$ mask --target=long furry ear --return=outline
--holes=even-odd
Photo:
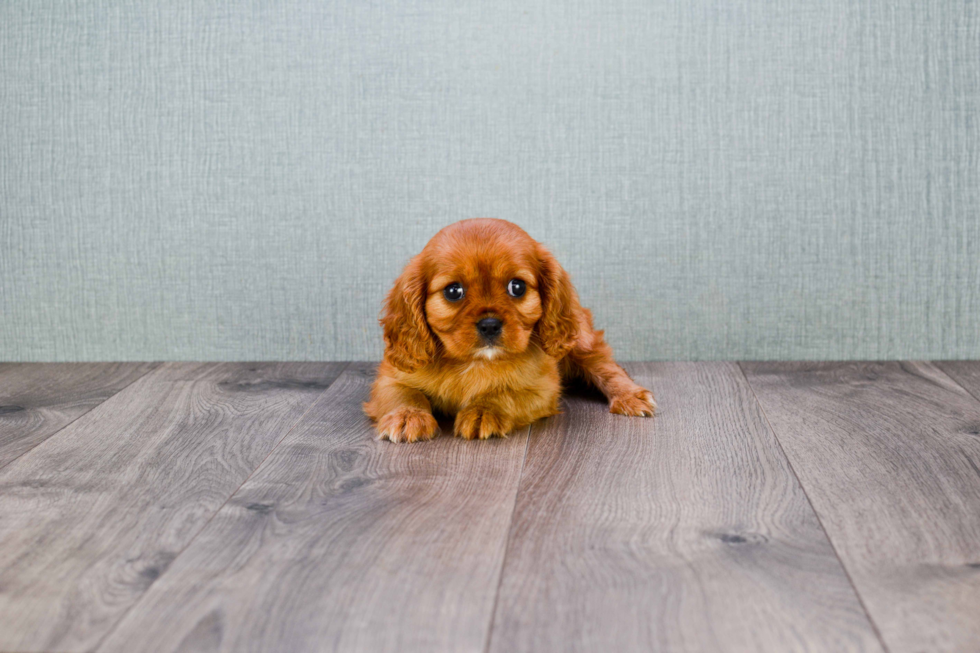
[[[542,315],[536,326],[542,348],[550,356],[557,359],[563,358],[573,346],[579,333],[578,314],[581,309],[575,289],[572,285],[568,274],[549,251],[538,244],[538,256],[540,263],[539,290],[542,302]]]
[[[386,347],[386,355],[397,368],[407,372],[412,372],[422,367],[432,360],[436,352],[435,342],[425,318],[424,308],[427,281],[423,272],[420,254],[410,261],[387,295],[380,323],[383,328]]]

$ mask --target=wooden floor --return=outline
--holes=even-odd
[[[444,436],[429,443],[399,445],[377,441],[362,411],[375,365],[334,363],[0,364],[0,650],[5,651],[652,651],[980,651],[980,363],[645,363],[626,366],[636,380],[656,392],[660,409],[655,420],[612,416],[599,396],[574,388],[564,400],[564,413],[498,441],[468,442]]]

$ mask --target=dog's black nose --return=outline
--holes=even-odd
[[[500,335],[502,328],[502,322],[499,318],[487,317],[489,318],[484,318],[477,322],[477,328],[481,335],[488,341],[492,341]]]

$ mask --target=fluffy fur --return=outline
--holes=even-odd
[[[652,416],[656,408],[652,393],[636,384],[616,362],[602,332],[594,330],[590,311],[582,307],[567,273],[548,250],[513,223],[495,219],[471,219],[442,228],[408,264],[386,298],[381,320],[386,348],[365,412],[376,424],[379,438],[399,443],[432,439],[439,430],[432,409],[455,416],[454,435],[469,439],[502,436],[537,419],[558,413],[562,379],[580,376],[606,394],[612,413],[634,416]],[[502,321],[502,332],[492,343],[478,331],[477,322],[489,316]],[[466,293],[460,301],[450,302],[443,292],[452,283],[460,283]],[[521,279],[526,287],[525,295],[516,298],[507,292],[512,279]]]

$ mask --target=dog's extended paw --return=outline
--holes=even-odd
[[[417,408],[401,408],[384,415],[377,424],[378,439],[385,439],[395,442],[413,442],[432,439],[438,433],[438,423],[431,413]]]
[[[643,388],[638,388],[633,392],[614,397],[610,401],[610,413],[632,416],[637,416],[652,417],[656,411],[656,403],[651,392]]]
[[[505,436],[513,427],[512,420],[500,414],[493,409],[483,406],[473,406],[462,409],[456,416],[454,428],[454,434],[465,439],[487,439],[494,436]]]

